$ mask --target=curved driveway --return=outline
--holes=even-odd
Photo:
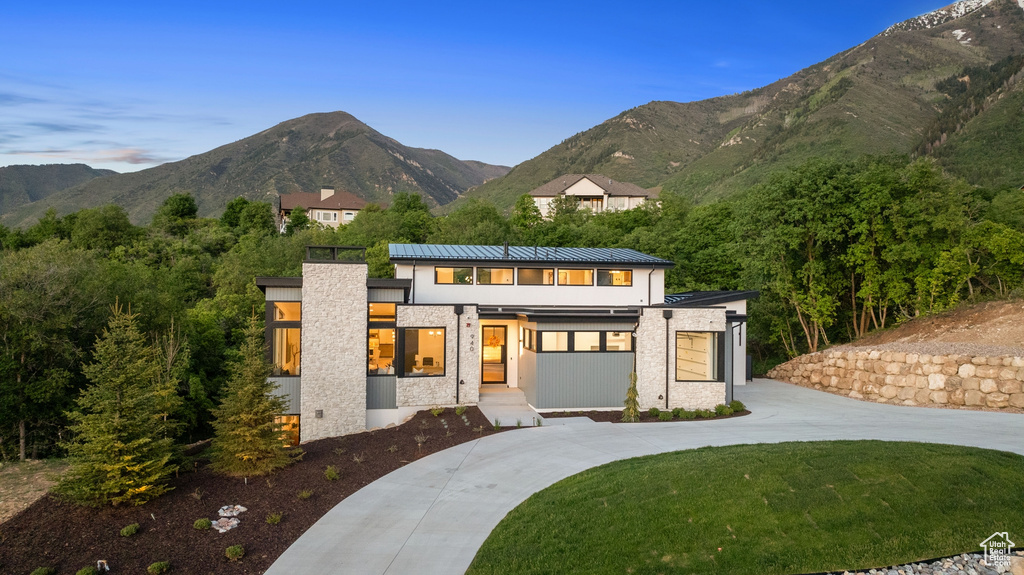
[[[753,413],[748,416],[717,421],[630,424],[580,423],[557,425],[558,419],[547,420],[545,426],[511,431],[469,442],[418,460],[381,478],[342,501],[301,536],[268,570],[267,575],[318,574],[463,574],[489,533],[507,513],[532,494],[568,476],[614,460],[704,446],[840,439],[867,439],[932,442],[991,448],[1024,454],[1024,415],[1001,413],[890,406],[864,402],[767,380],[736,388],[736,395]]]

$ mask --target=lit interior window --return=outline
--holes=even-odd
[[[458,284],[469,285],[473,283],[473,268],[462,268],[440,267],[435,267],[435,283],[440,284]]]
[[[564,351],[568,351],[568,332],[560,331],[546,331],[541,333],[541,352]]]
[[[484,285],[512,285],[514,276],[512,268],[477,268],[477,284]]]
[[[518,281],[519,285],[554,285],[554,269],[548,268],[519,268],[518,273]]]
[[[632,286],[632,270],[598,270],[597,275],[597,284],[600,286]]]
[[[395,329],[369,329],[368,334],[368,373],[372,375],[395,375],[394,363],[395,353]]]
[[[565,285],[576,286],[587,285],[593,285],[593,270],[586,269],[584,270],[559,269],[558,274],[558,285]]]
[[[301,302],[274,302],[274,321],[301,321]]]
[[[404,377],[444,375],[445,371],[445,328],[406,328],[404,332]]]
[[[300,328],[275,328],[273,332],[273,347],[272,351],[273,375],[300,375]]]
[[[632,339],[632,332],[606,332],[606,347],[607,351],[631,351]]]
[[[396,303],[381,303],[368,303],[368,314],[370,322],[392,322],[396,321]]]
[[[581,352],[596,351],[600,351],[600,332],[581,332],[574,332],[574,338],[573,351]]]

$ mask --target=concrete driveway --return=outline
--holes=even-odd
[[[337,505],[306,532],[269,568],[267,575],[318,574],[457,574],[465,572],[483,541],[506,514],[532,494],[564,478],[605,463],[626,458],[706,446],[816,440],[865,439],[930,442],[982,447],[1024,453],[1024,415],[893,406],[868,403],[768,380],[761,380],[737,389],[736,395],[753,413],[748,416],[718,421],[626,424],[576,423],[555,426],[556,419],[547,420],[545,426],[508,432],[463,444],[418,460],[370,484]]]

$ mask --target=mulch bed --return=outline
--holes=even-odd
[[[576,411],[543,413],[542,415],[545,419],[550,418],[573,417],[587,417],[596,422],[600,422],[623,423],[622,418],[622,410],[617,411]],[[687,420],[675,418],[669,421],[677,422],[684,421],[698,422],[732,418],[744,416],[752,413],[748,410],[744,410],[728,415],[717,415],[713,418],[695,419]],[[646,411],[641,411],[638,423],[652,423],[663,422],[657,417],[653,417]]]
[[[144,574],[150,563],[169,560],[172,573],[215,574],[262,574],[290,544],[336,504],[365,485],[421,457],[497,432],[478,409],[472,406],[465,412],[469,425],[450,408],[437,418],[428,411],[419,412],[411,421],[396,427],[302,444],[305,454],[300,462],[271,475],[247,480],[216,475],[200,461],[172,481],[175,490],[142,506],[90,509],[48,495],[0,526],[0,574],[27,575],[39,567],[54,567],[58,574],[70,574],[101,559],[108,561],[112,573]],[[240,526],[220,535],[216,530],[197,531],[192,524],[201,517],[216,520],[219,507],[238,504],[246,507]],[[225,556],[225,548],[238,544],[245,548],[245,557],[232,563]],[[120,529],[134,522],[141,526],[136,536],[120,537]],[[333,482],[326,479],[323,471],[329,465],[335,466],[341,477]],[[280,512],[284,516],[278,525],[267,524],[267,515]],[[303,490],[313,490],[313,496],[303,500],[296,495]],[[427,436],[427,441],[418,447],[417,435]]]

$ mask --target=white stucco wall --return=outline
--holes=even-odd
[[[564,306],[629,306],[658,305],[664,303],[664,269],[622,267],[592,268],[595,272],[594,282],[596,282],[596,269],[629,269],[633,271],[632,286],[497,285],[467,285],[435,284],[434,266],[420,264],[415,267],[415,275],[411,264],[396,264],[395,278],[414,279],[411,300],[415,304],[468,303],[484,305],[535,306],[559,305]],[[515,263],[503,264],[486,264],[478,267],[517,267]],[[450,267],[470,267],[471,264],[452,263]],[[545,266],[522,266],[536,268]]]
[[[366,399],[367,265],[351,263],[307,263],[303,264],[301,355],[302,373],[300,440],[306,441],[358,432],[365,429]],[[316,418],[316,410],[322,410],[322,417]]]
[[[605,190],[587,178],[583,178],[574,184],[568,187],[564,192],[565,195],[584,196],[597,196],[606,197]]]

